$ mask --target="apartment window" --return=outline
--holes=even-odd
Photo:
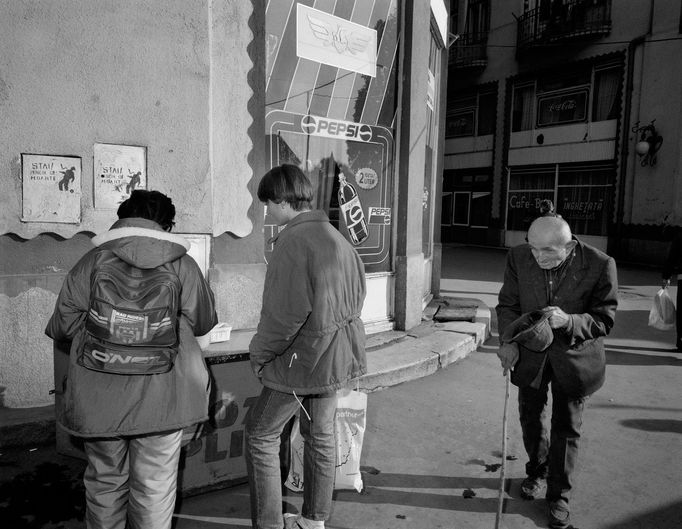
[[[446,115],[446,137],[455,137],[478,136],[493,134],[495,129],[497,97],[497,92],[489,88],[482,90],[473,95],[465,95],[448,102],[448,111]]]
[[[612,67],[595,71],[592,121],[597,121],[617,119],[620,113],[621,90],[623,74],[623,67]]]
[[[478,136],[493,134],[495,130],[497,96],[496,92],[488,92],[484,93],[480,93],[478,100],[478,127],[477,134]]]
[[[514,87],[512,118],[512,131],[515,132],[532,129],[533,127],[535,104],[535,83]]]
[[[537,80],[520,82],[513,87],[511,124],[513,133],[540,127],[556,126],[572,123],[618,119],[621,111],[623,68],[620,60],[591,67],[582,66],[574,70],[555,75],[541,75]]]
[[[473,43],[484,41],[486,40],[490,29],[490,0],[470,0],[468,6],[468,11],[466,15],[466,32],[470,37]]]
[[[587,116],[587,109],[589,94],[588,88],[579,88],[581,89],[568,90],[557,92],[551,92],[537,96],[537,126],[539,127],[585,121]]]

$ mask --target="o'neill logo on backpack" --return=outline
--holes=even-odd
[[[123,375],[143,375],[165,373],[172,369],[178,350],[178,319],[180,283],[178,276],[168,264],[154,269],[139,269],[123,261],[110,251],[104,250],[98,256],[92,273],[90,302],[85,327],[85,334],[77,359],[80,365],[92,370]]]
[[[95,349],[91,349],[91,354],[94,359],[101,362],[114,364],[115,363],[125,364],[136,363],[153,363],[158,361],[161,359],[161,355],[147,356],[136,356],[123,354],[111,353]]]

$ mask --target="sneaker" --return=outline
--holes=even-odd
[[[523,499],[532,500],[536,499],[541,496],[542,492],[546,485],[546,480],[543,478],[529,476],[525,478],[521,484],[521,496]]]
[[[301,515],[297,515],[288,513],[284,513],[284,525],[285,529],[325,529],[324,521],[318,521],[312,520],[305,518]]]
[[[549,508],[549,528],[554,529],[568,529],[570,526],[570,515],[567,505],[557,502],[551,502]]]

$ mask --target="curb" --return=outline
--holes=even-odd
[[[489,325],[485,320],[476,322],[447,322],[439,323],[431,322],[417,326],[416,333],[412,331],[400,340],[389,345],[368,351],[367,355],[368,373],[359,380],[359,390],[369,393],[405,382],[430,375],[460,360],[476,350],[490,335]]]

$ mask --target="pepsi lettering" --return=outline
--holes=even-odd
[[[339,179],[338,202],[353,245],[358,245],[368,238],[368,230],[361,204],[354,186],[348,183],[344,174],[340,172]]]

